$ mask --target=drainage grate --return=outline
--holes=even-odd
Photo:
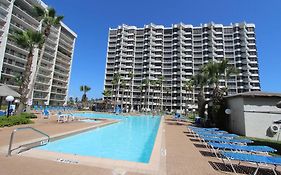
[[[112,171],[112,175],[125,175],[126,173],[126,171],[122,169],[115,169]]]
[[[69,164],[78,164],[79,162],[75,160],[64,159],[62,158],[57,158],[56,161],[59,162]]]

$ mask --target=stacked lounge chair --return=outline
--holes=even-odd
[[[204,128],[189,126],[188,130],[203,143],[207,145],[205,146],[212,151],[216,156],[218,158],[222,160],[224,164],[230,163],[233,172],[237,174],[237,172],[234,167],[232,160],[235,160],[239,162],[238,165],[243,162],[252,163],[256,164],[256,168],[253,174],[256,175],[260,167],[264,166],[268,168],[271,168],[275,175],[277,175],[276,170],[277,166],[281,166],[281,157],[272,157],[267,154],[271,152],[276,152],[276,150],[270,147],[266,146],[257,146],[247,145],[248,143],[252,143],[253,141],[246,139],[242,139],[238,138],[239,136],[235,134],[231,134],[225,131],[220,130],[217,128]]]

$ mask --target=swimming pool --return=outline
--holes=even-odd
[[[86,156],[92,156],[96,157],[113,159],[118,160],[124,160],[136,162],[148,163],[151,155],[161,118],[160,117],[144,116],[120,116],[105,114],[100,114],[87,113],[83,114],[76,114],[76,116],[91,118],[103,118],[116,119],[120,120],[120,122],[75,135],[58,140],[41,147],[39,149],[63,153]]]

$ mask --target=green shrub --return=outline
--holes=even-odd
[[[23,114],[19,115],[18,115],[7,117],[6,116],[0,117],[0,127],[4,127],[6,126],[8,127],[16,125],[27,124],[33,123],[30,119],[30,118],[25,117],[25,115],[29,117],[31,116],[26,114],[22,115]]]
[[[21,113],[20,116],[31,119],[37,118],[37,116],[35,114],[31,113]]]
[[[195,121],[195,117],[197,116],[197,113],[191,112],[192,113],[188,113],[188,118],[193,121]]]

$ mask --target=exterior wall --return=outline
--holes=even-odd
[[[233,98],[228,100],[227,102],[228,106],[231,110],[229,127],[231,132],[236,133],[240,135],[245,135],[246,131],[245,125],[244,110],[244,102],[243,98],[239,97],[235,98]]]
[[[37,104],[42,105],[46,102],[53,105],[62,105],[66,103],[67,97],[71,65],[72,64],[74,45],[77,35],[72,30],[62,23],[60,27],[52,27],[50,35],[46,41],[46,45],[41,64],[39,66],[39,71],[37,77],[33,76],[36,69],[36,64],[40,50],[35,49],[32,70],[31,78],[35,77],[35,85],[33,93],[32,91],[33,104]],[[19,84],[15,80],[16,77],[21,75],[25,70],[26,59],[28,51],[15,44],[8,35],[14,30],[24,30],[29,29],[35,31],[39,31],[42,27],[42,23],[33,16],[33,5],[38,5],[44,8],[48,7],[45,3],[39,0],[17,0],[15,1],[1,0],[0,5],[0,36],[1,40],[0,47],[0,84],[6,84],[16,90],[19,88]]]
[[[177,110],[182,111],[187,108],[193,109],[199,89],[192,91],[185,90],[184,85],[193,75],[197,74],[202,66],[210,61],[219,61],[225,58],[229,60],[229,64],[236,67],[241,72],[236,76],[232,76],[226,81],[221,79],[221,85],[227,86],[229,90],[229,94],[260,90],[259,75],[255,35],[255,24],[238,23],[227,26],[212,23],[199,26],[188,25],[180,23],[167,27],[152,24],[146,25],[142,28],[124,25],[109,30],[105,82],[104,89],[112,90],[114,98],[116,97],[120,102],[122,97],[125,105],[136,110],[143,108],[155,109],[163,105],[163,110]],[[119,87],[113,87],[112,82],[115,73],[119,73],[126,84],[123,95]],[[162,87],[156,86],[149,83],[146,89],[141,90],[146,80],[155,80],[164,77]],[[208,99],[213,88],[207,87],[205,95]],[[132,82],[128,76],[129,72],[133,74]]]
[[[269,128],[273,123],[274,121],[281,120],[281,110],[276,107],[277,101],[278,103],[281,99],[281,98],[272,98],[257,97],[253,98],[246,98],[244,101],[244,114],[245,120],[246,136],[266,139],[277,140],[278,134],[278,133],[273,135],[270,131]]]
[[[227,99],[227,103],[232,112],[230,116],[231,118],[229,126],[231,131],[240,135],[250,137],[261,138],[266,139],[277,140],[278,133],[274,135],[270,132],[269,128],[273,123],[274,121],[281,120],[281,110],[276,107],[277,102],[281,101],[281,97],[251,97],[247,96],[243,97],[239,96],[237,97],[232,97]]]

